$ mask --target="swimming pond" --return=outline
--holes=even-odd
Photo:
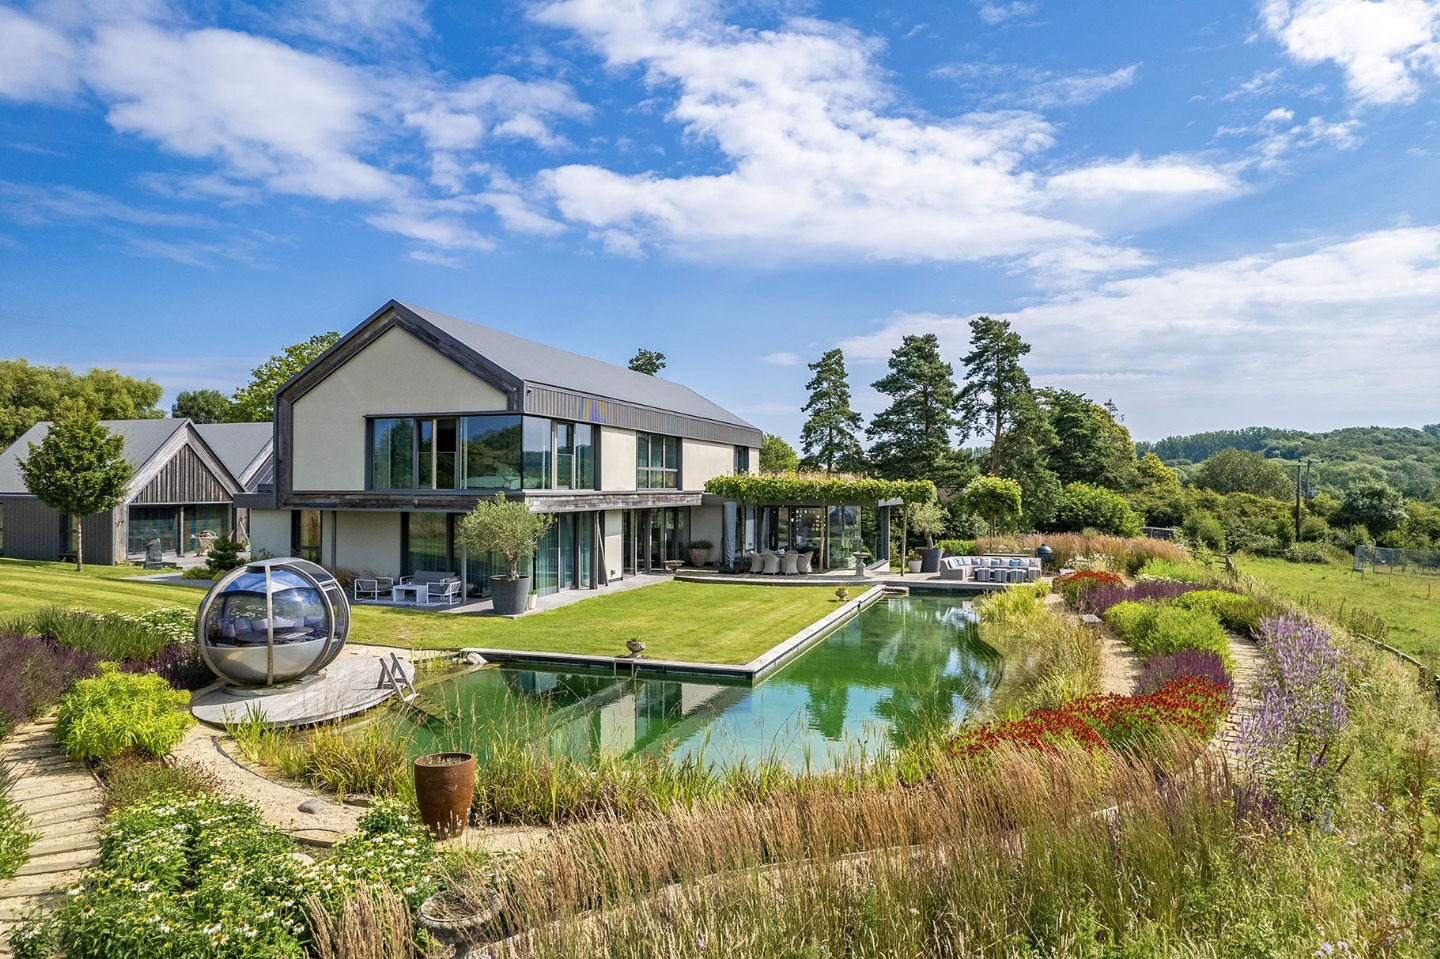
[[[1003,674],[1000,655],[980,641],[968,595],[890,597],[874,603],[757,685],[748,684],[511,665],[483,668],[425,688],[424,695],[445,716],[416,726],[412,752],[463,750],[485,756],[493,751],[531,744],[586,761],[604,755],[669,754],[677,760],[690,757],[724,766],[773,758],[795,768],[821,768],[846,759],[889,751],[925,724],[957,724],[967,721],[988,701]]]

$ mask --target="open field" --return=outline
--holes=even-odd
[[[1278,588],[1297,600],[1312,597],[1331,607],[1360,607],[1380,617],[1389,627],[1387,643],[1413,655],[1440,654],[1440,578],[1396,573],[1362,574],[1352,572],[1348,564],[1297,564],[1278,559],[1265,559],[1242,556],[1235,559],[1239,572],[1253,575]]]
[[[456,649],[469,646],[623,656],[625,640],[638,637],[646,641],[648,657],[732,664],[744,663],[832,611],[838,603],[831,587],[785,587],[668,582],[597,598],[517,620],[376,607],[355,607],[351,638],[354,642],[434,649]],[[134,568],[88,567],[79,575],[68,565],[0,559],[0,619],[49,605],[134,613],[161,606],[196,607],[204,594],[201,589],[129,582],[118,577],[137,573]]]

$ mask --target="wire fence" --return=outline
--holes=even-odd
[[[1409,550],[1360,545],[1355,547],[1352,571],[1361,572],[1392,572],[1440,575],[1440,550]]]

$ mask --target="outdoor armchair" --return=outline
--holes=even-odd
[[[809,551],[798,552],[797,568],[797,572],[802,575],[807,575],[812,572],[811,563],[814,554]]]
[[[427,583],[427,605],[451,605],[462,602],[463,597],[461,593],[462,585],[458,579]]]
[[[799,555],[796,551],[792,550],[786,552],[783,556],[781,570],[784,575],[794,575],[798,573],[798,565]]]
[[[764,559],[762,553],[755,551],[750,554],[751,562],[751,567],[749,572],[752,574],[761,574],[764,570]]]
[[[762,555],[763,559],[763,567],[762,572],[765,574],[775,574],[779,572],[781,557],[777,554],[766,550]]]

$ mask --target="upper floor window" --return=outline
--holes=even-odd
[[[455,417],[383,417],[370,420],[370,488],[377,490],[507,490],[560,488],[593,489],[595,460],[592,427],[586,424],[557,423],[549,419],[508,414],[490,414]]]
[[[737,475],[741,475],[749,473],[750,469],[750,448],[747,446],[734,446],[734,461],[733,472]]]
[[[637,447],[636,468],[636,489],[679,489],[678,442],[675,437],[656,434],[638,433],[636,437]]]

